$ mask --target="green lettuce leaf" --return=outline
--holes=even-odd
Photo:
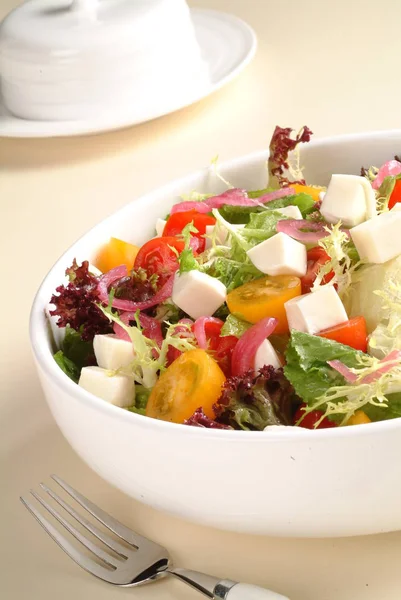
[[[64,356],[74,363],[80,371],[83,367],[96,364],[93,347],[93,341],[83,341],[81,337],[81,332],[76,331],[69,326],[67,326],[65,330],[65,336],[62,345],[62,349]]]
[[[61,368],[66,375],[76,383],[78,383],[80,375],[80,370],[76,364],[73,361],[66,357],[62,350],[60,350],[54,354],[54,359],[59,367]]]
[[[274,189],[276,188],[270,187],[259,190],[247,191],[248,197],[253,199],[258,198],[262,196],[272,192],[276,190]]]
[[[139,409],[146,409],[147,404],[150,394],[152,390],[150,388],[146,388],[140,384],[136,384],[135,387],[135,404],[138,410]]]
[[[233,314],[229,314],[221,330],[220,334],[222,337],[229,336],[234,336],[239,338],[253,325],[242,318],[241,316]]]
[[[284,369],[285,376],[289,380],[298,396],[308,405],[307,412],[317,408],[332,420],[342,424],[360,407],[372,421],[385,420],[400,417],[401,413],[401,381],[399,374],[400,368],[396,367],[393,372],[386,373],[382,378],[369,384],[357,385],[349,384],[342,375],[330,367],[326,362],[332,360],[338,360],[358,373],[364,374],[371,372],[380,367],[376,359],[345,345],[323,338],[292,330],[291,338],[286,355],[287,364]],[[389,392],[394,389],[394,393]]]
[[[192,248],[190,247],[191,233],[198,233],[198,230],[194,226],[193,220],[183,228],[181,235],[182,235],[185,243],[184,249],[178,257],[179,265],[179,273],[181,274],[193,270],[199,270],[199,264],[195,258]]]
[[[151,388],[147,388],[139,384],[135,384],[135,405],[128,408],[129,411],[137,414],[146,415],[146,408],[149,397],[152,390]]]
[[[397,181],[401,179],[401,174],[394,176],[389,176],[385,177],[378,191],[377,196],[377,209],[378,213],[387,212],[390,198],[394,190],[395,185]]]
[[[357,357],[364,354],[348,346],[324,338],[293,330],[286,354],[286,365],[284,369],[285,376],[290,381],[299,397],[308,404],[312,404],[330,388],[345,383],[343,376],[336,372],[326,362],[330,360],[339,360],[349,367],[358,367]]]
[[[263,212],[267,210],[275,210],[286,207],[291,205],[298,206],[304,218],[315,209],[315,203],[312,197],[306,194],[302,193],[291,196],[287,196],[274,200],[263,206],[249,207],[245,207],[233,205],[226,205],[220,208],[219,211],[223,218],[230,223],[235,224],[248,223],[251,215]],[[254,198],[258,196],[250,196]]]

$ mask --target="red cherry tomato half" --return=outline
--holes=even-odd
[[[315,425],[321,418],[324,412],[317,410],[313,411],[309,413],[304,417],[305,413],[302,409],[308,405],[302,404],[298,409],[295,414],[294,419],[294,424],[298,422],[299,419],[303,418],[299,425],[301,427],[309,429],[321,429],[328,428],[337,427],[337,424],[331,421],[327,418],[326,416],[316,428]]]
[[[205,238],[203,236],[206,232],[206,226],[215,224],[216,220],[214,217],[194,211],[188,211],[186,212],[179,212],[172,215],[168,219],[163,231],[163,236],[174,236],[179,235],[187,224],[193,222],[194,227],[198,230],[198,233],[191,234],[192,236],[198,238],[200,243],[199,246],[199,252],[203,252],[205,248]]]
[[[205,332],[208,345],[207,350],[216,361],[226,376],[227,377],[231,376],[231,359],[233,351],[238,341],[238,338],[234,336],[227,336],[221,337],[220,333],[224,322],[205,322]]]
[[[389,200],[388,209],[392,209],[396,203],[401,202],[401,179],[397,179],[399,180],[396,180],[394,188]]]
[[[215,345],[213,352],[213,356],[218,363],[221,369],[226,376],[227,377],[231,376],[231,361],[233,352],[236,345],[238,341],[238,338],[234,336],[227,336],[223,337],[220,337]]]
[[[318,335],[325,338],[333,340],[366,353],[367,351],[367,330],[365,318],[361,316],[359,316],[333,327],[323,330]]]
[[[305,276],[301,278],[302,294],[305,294],[310,292],[317,275],[321,266],[330,260],[330,258],[323,248],[317,246],[307,251],[307,272]],[[331,272],[323,278],[323,283],[328,283],[333,277],[335,273]]]
[[[135,259],[134,268],[136,270],[140,268],[146,270],[149,275],[155,274],[159,276],[161,285],[165,279],[177,270],[179,266],[177,255],[173,248],[180,254],[184,248],[184,241],[171,236],[151,239],[141,247]]]

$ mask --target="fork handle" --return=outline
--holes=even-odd
[[[202,593],[210,599],[215,600],[289,600],[288,598],[267,589],[252,585],[243,583],[239,583],[228,579],[220,580],[218,578],[195,571],[179,568],[175,568],[169,567],[166,572],[174,576],[193,588]]]
[[[236,583],[227,591],[225,596],[221,596],[226,600],[289,600],[289,599],[281,595],[263,588],[253,585],[242,583]],[[219,595],[214,598],[219,598]]]

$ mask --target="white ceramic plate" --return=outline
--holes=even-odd
[[[130,496],[156,508],[199,523],[240,532],[299,537],[346,536],[401,530],[401,419],[356,426],[309,431],[296,428],[274,432],[223,431],[182,426],[140,416],[109,404],[82,389],[65,376],[54,361],[44,310],[54,289],[64,278],[65,268],[73,261],[92,260],[98,250],[112,235],[140,245],[153,235],[156,219],[167,213],[180,195],[195,190],[219,194],[225,187],[208,168],[166,185],[132,202],[100,223],[69,248],[51,269],[40,288],[33,305],[30,326],[31,343],[42,386],[53,415],[65,437],[81,458],[103,478]],[[362,165],[379,165],[401,151],[401,130],[344,136],[311,142],[301,148],[301,162],[307,182],[326,186],[332,173],[358,173]],[[236,187],[259,189],[267,184],[266,152],[260,152],[220,165],[220,173]]]
[[[159,110],[145,120],[151,120],[178,110],[196,102],[206,97],[226,84],[239,74],[249,63],[255,55],[256,47],[256,36],[251,27],[237,17],[225,13],[209,10],[192,9],[191,13],[197,37],[201,47],[203,55],[210,68],[211,84],[189,102],[178,103],[174,106],[161,106]],[[47,137],[72,136],[86,134],[93,134],[138,124],[143,121],[137,119],[133,111],[125,114],[117,114],[111,119],[105,119],[78,121],[34,121],[26,120],[15,117],[5,109],[0,96],[0,136],[7,137]]]

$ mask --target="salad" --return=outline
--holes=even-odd
[[[304,180],[299,164],[299,146],[309,141],[312,133],[306,126],[296,135],[291,128],[276,127],[270,145],[268,188],[259,191],[233,188],[218,172],[216,161],[212,161],[216,177],[223,179],[227,190],[216,196],[195,191],[176,204],[155,223],[155,235],[141,247],[114,237],[99,251],[92,263],[75,261],[66,270],[67,281],[55,289],[47,313],[53,327],[63,335],[54,359],[65,374],[85,390],[112,404],[147,417],[204,428],[262,431],[272,427],[329,428],[367,423],[401,417],[401,158],[392,156],[383,166],[364,165],[360,174],[333,174],[327,188]]]

